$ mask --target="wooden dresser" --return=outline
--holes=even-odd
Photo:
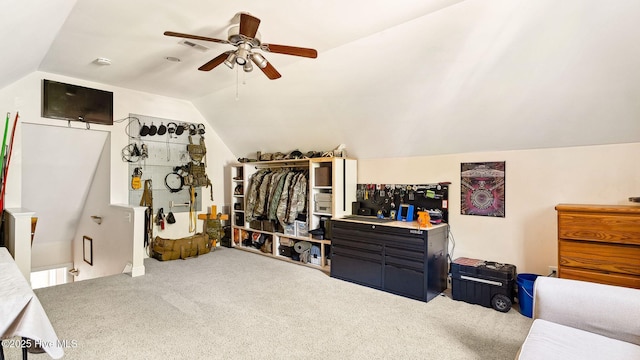
[[[558,277],[635,288],[640,289],[640,206],[614,205],[592,205],[560,204],[555,207],[558,218]]]

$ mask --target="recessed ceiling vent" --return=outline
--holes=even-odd
[[[210,49],[207,47],[188,40],[183,40],[179,42],[181,44],[188,47],[198,50],[202,52],[205,52]]]

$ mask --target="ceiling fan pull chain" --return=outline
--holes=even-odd
[[[236,89],[235,100],[238,101],[239,101],[239,70],[240,69],[236,68]]]

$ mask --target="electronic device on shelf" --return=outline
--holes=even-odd
[[[413,218],[414,206],[409,204],[401,204],[397,212],[397,220],[400,221],[413,221]]]

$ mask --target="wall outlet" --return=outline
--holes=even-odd
[[[557,266],[550,266],[548,267],[549,271],[548,272],[549,276],[556,277],[557,277],[558,273],[557,270]]]

